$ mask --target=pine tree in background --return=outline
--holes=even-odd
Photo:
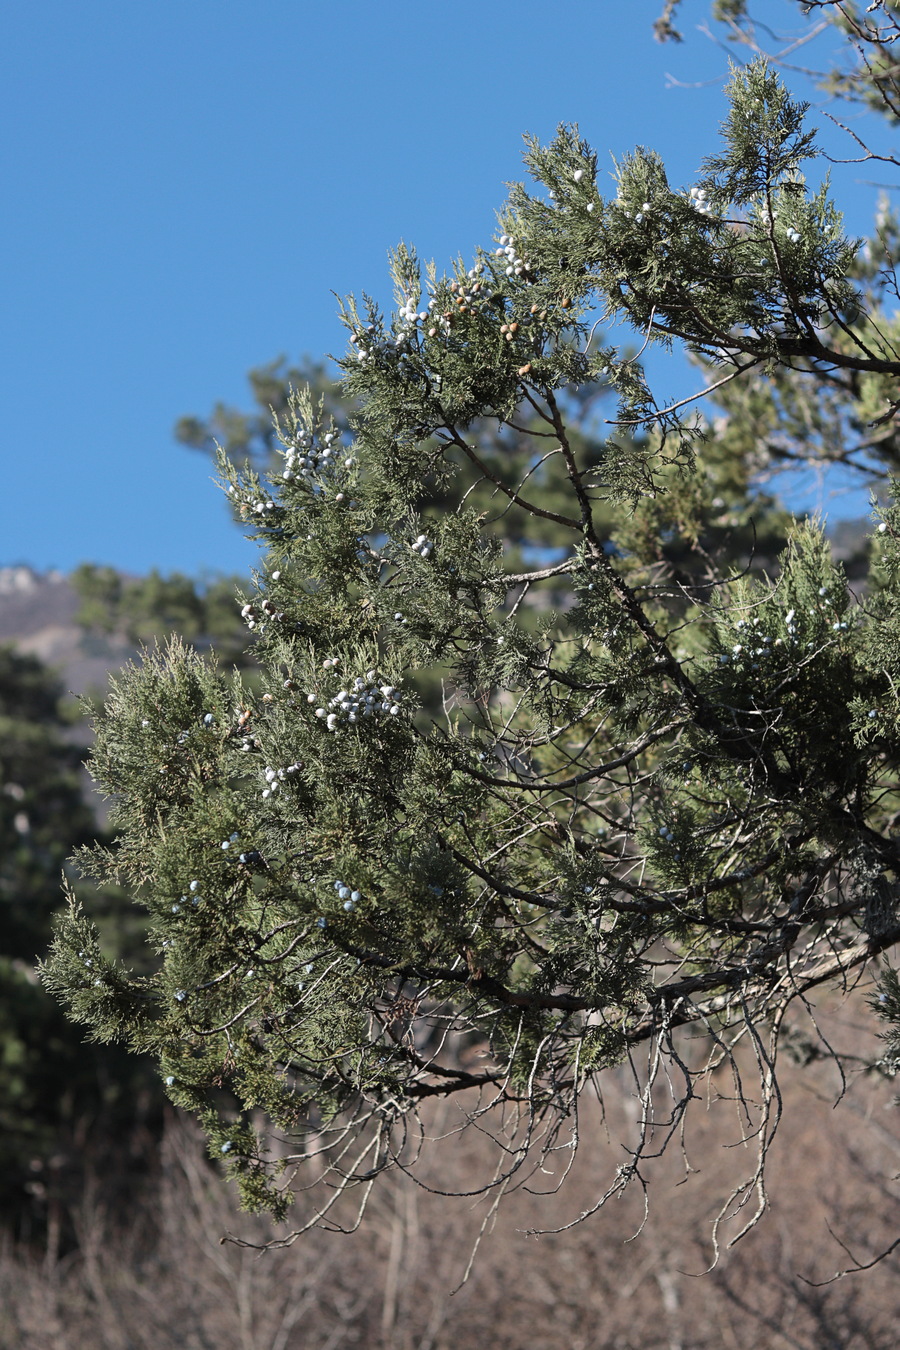
[[[180,573],[163,576],[155,568],[143,578],[127,578],[113,568],[82,563],[71,575],[70,581],[81,602],[75,621],[87,631],[118,635],[136,647],[147,642],[159,641],[176,633],[201,650],[212,647],[223,666],[245,665],[246,633],[234,605],[237,578],[219,577],[199,582]]]
[[[173,1100],[198,1114],[253,1204],[284,1212],[293,1186],[321,1185],[316,1220],[345,1225],[382,1170],[415,1165],[428,1099],[454,1097],[464,1118],[497,1140],[497,1172],[472,1183],[496,1195],[528,1181],[548,1154],[577,1144],[579,1095],[610,1067],[628,1061],[640,1104],[628,1161],[585,1211],[643,1176],[715,1071],[731,1065],[755,1161],[722,1206],[746,1232],[765,1206],[765,1164],[780,1112],[776,1056],[783,1036],[818,1042],[812,1000],[821,989],[871,997],[881,957],[899,938],[896,774],[900,743],[900,506],[879,510],[863,598],[854,596],[815,524],[795,524],[776,566],[735,564],[734,526],[784,527],[753,483],[779,454],[851,459],[874,480],[893,466],[899,357],[884,299],[894,292],[889,221],[865,258],[845,236],[826,187],[811,191],[802,174],[815,149],[803,112],[763,60],[734,73],[720,150],[694,185],[671,187],[658,156],[640,149],[619,165],[614,199],[601,196],[595,154],[572,127],[526,151],[534,188],[513,188],[492,247],[442,277],[401,248],[392,260],[396,310],[346,302],[345,394],[354,410],[349,433],[302,390],[281,406],[269,476],[219,460],[236,511],[267,549],[242,608],[263,674],[255,693],[176,641],[120,676],[98,721],[94,773],[116,802],[117,846],[81,855],[86,875],[122,883],[147,910],[156,970],[139,977],[105,956],[92,924],[74,900],[45,971],[46,982],[100,1040],[121,1038],[157,1057]],[[596,340],[599,320],[627,321],[643,343],[682,344],[701,366],[724,421],[710,424],[692,396],[661,408],[636,359]],[[601,389],[619,400],[603,436],[581,437],[579,409]],[[890,973],[876,1004],[890,1024],[900,1008]],[[893,1069],[897,1028],[883,1055],[873,1037],[872,1058]]]
[[[785,0],[805,25],[782,38],[758,18],[759,7],[750,0],[713,0],[709,16],[718,27],[715,36],[758,55],[773,43],[782,49],[771,52],[770,60],[797,63],[798,52],[833,27],[842,40],[836,62],[823,71],[812,68],[808,62],[801,68],[816,77],[824,90],[853,104],[865,106],[895,122],[900,115],[900,68],[894,51],[899,29],[896,0],[876,0],[863,6],[856,0]],[[684,0],[666,0],[659,18],[653,26],[657,41],[683,41],[683,35],[674,24]],[[870,157],[890,161],[890,156],[875,152]],[[868,159],[869,147],[857,142]],[[835,60],[835,49],[830,49],[829,60]]]
[[[127,1057],[120,1049],[84,1044],[83,1030],[66,1021],[58,1005],[37,982],[34,963],[50,941],[52,919],[61,907],[59,880],[68,852],[94,841],[98,829],[78,771],[84,748],[70,741],[71,722],[60,711],[60,690],[54,677],[33,657],[0,648],[0,1024],[0,1218],[20,1232],[38,1235],[83,1188],[79,1167],[103,1153],[107,1176],[119,1169],[121,1149],[137,1125],[160,1116],[162,1101],[148,1063]],[[114,888],[94,894],[91,903],[108,951],[141,955],[141,918]]]

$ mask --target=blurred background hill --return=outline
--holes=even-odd
[[[106,688],[108,672],[116,669],[134,654],[134,645],[123,637],[89,630],[77,621],[82,600],[71,578],[56,570],[40,572],[24,564],[0,566],[0,643],[10,643],[21,653],[32,655],[56,672],[64,691],[79,695]]]

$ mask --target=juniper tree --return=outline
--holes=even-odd
[[[900,356],[826,186],[808,188],[803,169],[816,150],[804,113],[763,61],[733,75],[721,146],[693,185],[671,186],[659,156],[640,149],[617,165],[614,196],[604,197],[595,153],[573,127],[525,150],[533,187],[513,187],[492,245],[441,275],[403,247],[392,258],[395,308],[346,301],[345,395],[355,410],[346,431],[302,388],[277,413],[277,464],[266,474],[219,459],[225,490],[265,551],[240,605],[262,673],[253,692],[177,640],[121,674],[98,717],[93,772],[114,801],[117,845],[80,855],[85,874],[122,883],[146,909],[157,971],[139,978],[108,958],[74,897],[44,975],[91,1034],[153,1052],[175,1103],[198,1114],[252,1204],[284,1212],[293,1188],[320,1184],[314,1222],[351,1224],[347,1211],[392,1164],[414,1169],[430,1099],[449,1098],[498,1144],[496,1173],[472,1182],[495,1196],[577,1142],[579,1097],[614,1065],[629,1063],[640,1104],[628,1161],[585,1210],[627,1187],[676,1133],[702,1079],[731,1064],[757,1160],[733,1192],[753,1222],[765,1205],[764,1166],[780,1109],[776,1068],[780,1039],[818,1036],[811,1004],[819,989],[869,991],[882,955],[897,941],[900,507],[879,509],[865,593],[854,597],[817,524],[797,522],[777,563],[763,570],[714,531],[722,476],[764,462],[767,443],[745,445],[748,425],[712,425],[697,393],[660,407],[635,354],[597,340],[598,322],[627,322],[642,346],[682,344],[708,376],[704,397],[783,407],[790,391],[855,387],[838,416],[845,431],[874,409],[891,429]],[[605,388],[618,404],[589,453],[569,425],[574,391]],[[532,539],[545,523],[566,543],[564,557],[524,565],[501,538]],[[528,454],[514,479],[498,465],[505,437]],[[894,1019],[900,1006],[889,974],[878,1008]],[[801,443],[804,406],[797,393],[788,430]],[[760,1081],[747,1088],[744,1047]]]

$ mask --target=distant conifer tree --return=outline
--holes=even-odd
[[[34,657],[0,646],[0,1219],[25,1234],[43,1233],[45,1219],[83,1195],[78,1163],[103,1151],[108,1172],[121,1173],[118,1145],[141,1122],[161,1114],[162,1096],[147,1062],[128,1058],[121,1049],[84,1044],[83,1032],[66,1021],[58,1004],[37,981],[35,963],[50,941],[53,917],[63,905],[58,882],[69,852],[96,840],[97,826],[79,771],[85,748],[71,739],[72,720],[61,707],[61,690],[54,675]],[[140,916],[115,887],[93,893],[91,904],[108,950],[140,953],[143,945]]]

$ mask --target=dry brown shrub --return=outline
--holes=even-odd
[[[0,1255],[0,1345],[5,1350],[334,1350],[347,1346],[417,1350],[521,1350],[538,1345],[586,1350],[894,1350],[900,1304],[894,1256],[864,1274],[816,1286],[850,1261],[831,1232],[867,1261],[900,1233],[898,1120],[890,1085],[867,1074],[852,1082],[836,1110],[840,1086],[830,1062],[782,1074],[788,1108],[769,1161],[770,1214],[709,1272],[711,1221],[734,1176],[746,1171],[755,1141],[744,1141],[729,1079],[717,1080],[709,1102],[693,1102],[685,1153],[670,1149],[652,1170],[652,1217],[637,1237],[643,1215],[640,1191],[634,1187],[586,1223],[560,1233],[529,1237],[527,1229],[564,1226],[593,1204],[625,1157],[619,1141],[631,1115],[624,1069],[608,1083],[604,1121],[598,1104],[584,1109],[581,1150],[565,1187],[557,1194],[549,1171],[507,1198],[489,1225],[468,1280],[456,1291],[490,1202],[434,1195],[428,1188],[462,1190],[490,1167],[489,1142],[478,1132],[451,1133],[415,1180],[394,1172],[377,1187],[360,1230],[353,1236],[313,1231],[286,1248],[264,1251],[219,1240],[226,1231],[249,1243],[264,1243],[273,1233],[266,1220],[235,1212],[231,1190],[205,1160],[201,1141],[188,1121],[173,1121],[165,1138],[158,1183],[122,1217],[105,1211],[98,1178],[88,1186],[77,1218],[79,1247],[61,1259],[7,1247]],[[845,1016],[828,1032],[848,1046],[872,1033]],[[436,1107],[428,1123],[434,1134],[452,1131],[456,1106]]]

